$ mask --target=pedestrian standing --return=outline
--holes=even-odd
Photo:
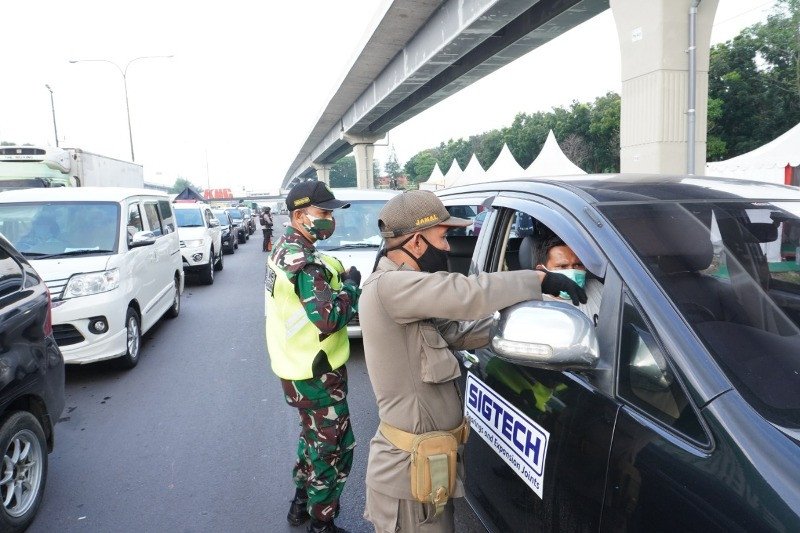
[[[378,224],[386,246],[375,270],[365,282],[359,306],[366,365],[378,405],[380,425],[370,444],[366,481],[367,489],[365,516],[379,533],[412,532],[453,532],[454,526],[452,497],[463,497],[463,461],[460,457],[468,432],[457,382],[461,370],[452,349],[474,349],[488,345],[493,311],[527,300],[542,298],[542,292],[556,295],[566,290],[575,304],[586,299],[582,289],[564,275],[530,270],[469,275],[447,272],[449,247],[446,234],[450,228],[464,228],[472,222],[451,216],[436,195],[428,191],[410,191],[390,199],[380,212]]]
[[[339,499],[351,467],[355,441],[350,422],[347,400],[347,374],[345,364],[349,357],[349,344],[346,324],[356,315],[361,274],[353,266],[346,273],[339,260],[316,251],[314,242],[329,238],[335,230],[334,209],[346,208],[350,205],[335,199],[332,192],[322,182],[304,182],[295,186],[286,197],[291,222],[268,259],[265,286],[266,328],[267,347],[273,372],[280,378],[286,402],[299,411],[301,428],[293,477],[296,488],[287,517],[290,524],[297,526],[312,518],[308,530],[317,533],[342,532],[333,522],[339,511]]]
[[[270,207],[266,205],[262,210],[260,221],[262,227],[263,241],[262,251],[269,252],[272,250],[272,242],[273,220]]]

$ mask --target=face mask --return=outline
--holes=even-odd
[[[317,217],[311,215],[306,212],[306,216],[311,223],[310,225],[305,223],[302,224],[304,228],[315,240],[324,240],[330,238],[334,232],[335,228],[335,220]]]
[[[419,259],[415,257],[403,246],[412,239],[413,235],[397,246],[382,251],[376,261],[376,267],[381,255],[384,256],[390,251],[401,249],[407,255],[413,259],[417,264],[421,271],[430,273],[448,270],[448,261],[449,253],[443,250],[437,248],[430,243],[424,236],[420,235],[421,239],[429,246]]]
[[[565,269],[559,270],[552,271],[563,275],[567,277],[576,283],[579,287],[584,288],[586,279],[586,273],[584,270],[574,269]],[[569,300],[571,299],[570,295],[566,292],[562,291],[558,296],[562,299]]]

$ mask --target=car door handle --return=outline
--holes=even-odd
[[[469,369],[478,364],[479,360],[477,356],[469,351],[461,350],[459,354],[463,362],[465,368]]]

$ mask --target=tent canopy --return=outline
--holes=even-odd
[[[800,165],[800,123],[782,135],[770,142],[752,151],[724,161],[707,163],[706,168],[706,175],[747,179],[780,184],[784,184],[785,169],[786,165],[795,166]]]
[[[550,130],[543,147],[538,156],[524,172],[524,177],[538,177],[555,176],[578,175],[587,174],[582,169],[570,161],[560,148],[552,130]]]
[[[174,200],[190,200],[202,202],[205,202],[205,198],[197,192],[191,188],[187,187],[176,196]]]
[[[505,142],[499,155],[490,168],[486,170],[485,181],[496,181],[518,177],[523,175],[524,170],[516,160]]]
[[[486,172],[478,160],[475,154],[473,153],[467,166],[457,180],[451,186],[466,185],[485,181],[485,176]]]
[[[452,186],[459,178],[462,173],[462,171],[456,159],[454,158],[448,171],[445,175],[444,182],[445,187]]]

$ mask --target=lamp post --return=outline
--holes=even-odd
[[[116,67],[122,76],[124,89],[130,145],[131,157],[132,162],[135,162],[134,149],[132,134],[130,112],[127,83],[127,71],[130,65],[136,61],[145,59],[168,58],[172,58],[174,55],[158,55],[156,56],[141,56],[128,61],[124,68],[112,61],[105,59],[87,59],[69,60],[69,63],[73,64],[81,62],[101,62],[108,63]]]
[[[53,120],[54,131],[55,137],[56,147],[60,146],[59,145],[58,137],[57,133],[56,118],[54,107],[54,102],[53,91],[49,84],[45,84],[45,86],[50,93],[51,105]]]

